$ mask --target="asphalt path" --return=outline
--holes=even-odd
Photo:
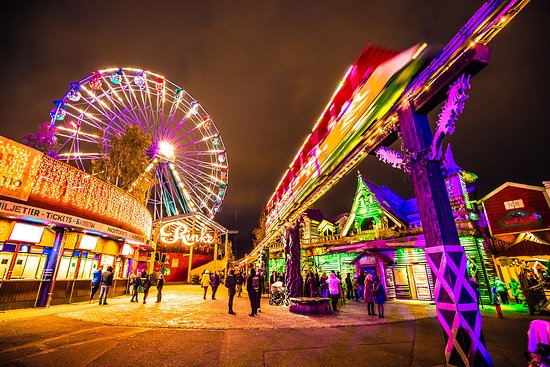
[[[154,289],[146,303],[129,303],[130,297],[111,298],[106,306],[85,303],[55,306],[42,309],[11,310],[0,313],[0,365],[7,366],[296,366],[445,366],[443,333],[437,321],[433,304],[422,302],[391,301],[387,303],[386,318],[367,316],[365,303],[352,301],[340,306],[341,311],[331,315],[296,315],[289,312],[287,307],[270,306],[265,297],[262,301],[262,310],[256,318],[248,316],[250,309],[246,293],[235,299],[236,316],[227,314],[227,290],[221,286],[214,301],[209,293],[205,301],[198,286],[178,285],[165,287],[163,301],[157,304]],[[485,307],[483,311],[484,335],[495,366],[527,366],[523,354],[527,347],[527,329],[534,318],[550,320],[548,316],[530,316],[522,306],[503,306],[505,319],[497,319],[493,307]]]

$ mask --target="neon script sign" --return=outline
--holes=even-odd
[[[509,213],[503,218],[500,219],[498,223],[501,228],[513,228],[533,226],[538,226],[542,221],[542,217],[538,214],[534,213],[530,213],[526,211],[520,210],[514,210]]]
[[[188,225],[180,221],[174,222],[167,223],[160,227],[160,242],[169,245],[175,244],[181,241],[185,245],[190,246],[196,243],[200,243],[213,244],[215,239],[211,234],[207,233],[207,228],[203,226],[199,233],[195,233],[190,229]]]

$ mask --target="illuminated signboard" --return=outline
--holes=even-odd
[[[530,213],[526,211],[522,210],[514,210],[509,213],[503,218],[500,219],[498,223],[501,228],[516,228],[533,226],[537,226],[541,224],[542,218],[539,214],[535,213]]]
[[[9,237],[9,241],[16,241],[30,243],[37,243],[41,242],[42,236],[44,231],[44,227],[40,226],[31,225],[22,223],[16,223]]]
[[[196,243],[213,244],[216,238],[207,232],[207,227],[202,227],[199,233],[193,232],[187,224],[181,221],[177,221],[164,224],[160,228],[160,242],[164,244],[171,245],[176,244],[181,242],[185,245],[190,246]]]
[[[94,251],[96,248],[99,237],[95,236],[86,235],[82,235],[78,248],[81,249],[90,251]]]

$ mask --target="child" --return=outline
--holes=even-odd
[[[491,298],[494,306],[497,313],[497,317],[499,318],[503,318],[503,314],[500,305],[502,301],[499,293],[497,292],[497,288],[495,287],[493,287],[491,291],[492,291]]]

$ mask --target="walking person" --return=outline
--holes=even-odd
[[[369,315],[375,316],[374,306],[375,300],[373,292],[373,279],[371,273],[367,273],[365,277],[364,290],[364,300],[367,304],[367,308],[368,314]]]
[[[331,303],[332,305],[333,311],[338,311],[337,308],[338,299],[340,294],[340,287],[341,281],[336,275],[333,270],[330,274],[329,280],[328,278],[327,280],[328,288],[331,299]]]
[[[379,318],[383,318],[385,317],[384,312],[384,306],[386,299],[386,295],[385,290],[379,277],[375,276],[373,279],[373,295],[374,295],[378,310],[378,314]]]
[[[149,290],[152,284],[151,285],[150,275],[145,272],[147,271],[143,271],[142,274],[142,285],[144,294],[143,297],[143,304],[146,304],[146,300],[149,292]]]
[[[237,293],[238,297],[241,297],[242,290],[242,286],[244,282],[244,278],[242,273],[240,270],[236,276],[237,288]]]
[[[214,271],[211,277],[210,286],[211,284],[212,290],[212,300],[216,300],[215,295],[217,291],[218,287],[220,283],[220,278],[217,272],[218,271]]]
[[[251,268],[249,277],[248,277],[246,286],[250,302],[251,308],[251,312],[248,316],[257,316],[258,307],[258,298],[260,286],[260,279],[256,274],[256,270],[253,268]]]
[[[232,315],[233,315],[237,314],[233,311],[233,303],[234,297],[236,293],[236,289],[237,281],[235,275],[235,270],[231,269],[228,276],[226,277],[225,281],[225,285],[228,289],[228,313]]]
[[[201,280],[201,285],[204,289],[204,292],[203,299],[206,299],[206,296],[208,288],[209,287],[211,282],[211,278],[208,270],[204,270]]]
[[[112,270],[114,269],[110,266],[108,266],[106,271],[102,273],[101,278],[100,285],[101,283],[101,289],[99,297],[99,305],[107,305],[106,298],[107,300],[108,293],[112,285],[113,279],[113,275]]]
[[[165,281],[164,275],[162,269],[159,275],[156,288],[157,288],[157,299],[156,303],[161,302],[162,298],[162,291],[164,284],[164,279]]]
[[[139,292],[139,288],[142,287],[141,277],[140,273],[133,278],[132,286],[133,288],[132,293],[132,297],[130,302],[139,302],[138,296]]]
[[[98,290],[100,286],[101,279],[103,266],[99,266],[93,273],[91,283],[91,290],[90,294],[89,303],[94,303],[93,298],[95,294]]]

